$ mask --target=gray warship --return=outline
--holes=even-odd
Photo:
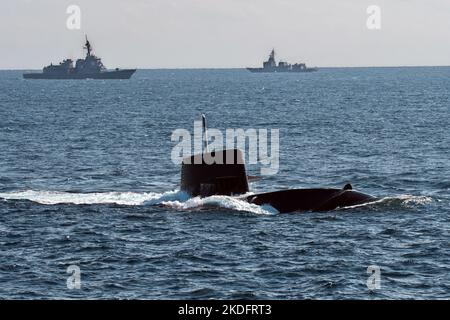
[[[58,65],[51,64],[43,68],[43,72],[39,73],[26,73],[22,75],[26,79],[129,79],[137,69],[120,69],[108,70],[102,63],[100,58],[92,54],[92,47],[86,36],[86,42],[84,47],[87,51],[85,59],[77,59],[76,63],[74,68],[72,59],[66,59]]]
[[[252,68],[248,67],[247,70],[254,73],[263,73],[286,72],[311,72],[318,71],[318,67],[310,68],[312,67],[307,67],[305,63],[290,64],[286,62],[281,61],[277,64],[275,58],[275,50],[273,49],[270,54],[269,59],[263,63],[263,68]]]

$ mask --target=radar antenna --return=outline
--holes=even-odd
[[[92,48],[90,42],[88,40],[87,35],[85,36],[86,38],[86,42],[84,48],[85,49],[87,50],[87,55],[88,57],[92,54],[91,53]]]

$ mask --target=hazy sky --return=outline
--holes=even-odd
[[[450,0],[177,0],[0,0],[0,69],[40,68],[52,62],[56,63],[67,57],[76,58],[84,55],[82,48],[85,32],[89,36],[95,51],[107,67],[170,68],[229,67],[259,66],[272,47],[276,48],[279,57],[290,62],[304,61],[311,66],[384,66],[407,65],[450,65]],[[66,26],[67,15],[66,10],[71,3],[81,7],[81,30],[69,30]],[[378,5],[381,9],[381,30],[370,30],[365,26],[368,15],[365,11],[369,5]]]

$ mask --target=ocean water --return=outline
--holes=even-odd
[[[325,69],[309,74],[252,74],[242,70],[139,70],[130,81],[33,81],[21,79],[21,71],[0,71],[0,299],[111,299],[440,299],[450,299],[450,68],[367,68]],[[190,198],[179,190],[180,168],[171,161],[170,154],[175,144],[170,138],[173,129],[182,128],[192,131],[200,113],[207,113],[209,128],[280,129],[280,167],[278,173],[251,184],[253,192],[306,187],[341,187],[350,181],[355,189],[381,198],[376,203],[321,213],[279,214],[270,208],[251,205],[230,197]],[[367,286],[369,265],[380,267],[380,287],[370,291]],[[69,289],[67,267],[79,266],[81,289]],[[250,166],[250,174],[258,175],[258,166]]]

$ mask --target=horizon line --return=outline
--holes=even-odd
[[[368,68],[420,68],[443,67],[450,67],[450,63],[449,65],[398,65],[364,66],[327,66],[321,67],[315,66],[316,68],[321,69],[337,69]],[[246,70],[248,67],[164,67],[160,68],[144,67],[133,67],[133,69],[142,70]],[[43,69],[41,68],[37,69],[33,68],[0,68],[0,71],[39,71]],[[128,69],[132,67],[122,67],[121,69]]]

